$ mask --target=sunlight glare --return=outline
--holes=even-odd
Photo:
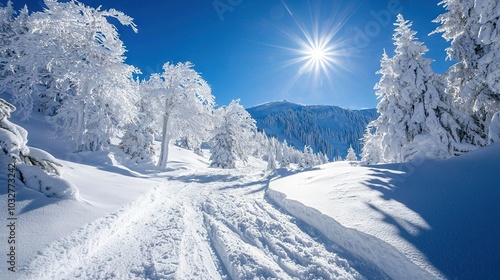
[[[328,17],[320,19],[319,11],[321,8],[317,7],[316,12],[312,17],[312,23],[306,24],[295,16],[284,0],[280,0],[291,18],[292,18],[300,32],[285,31],[285,34],[297,47],[282,47],[288,50],[295,56],[286,63],[287,66],[295,65],[299,65],[298,71],[292,82],[293,83],[306,74],[313,78],[315,84],[321,84],[325,78],[331,82],[332,74],[339,67],[345,67],[342,62],[342,57],[345,56],[346,50],[344,43],[337,35],[344,24],[346,17],[331,15]]]

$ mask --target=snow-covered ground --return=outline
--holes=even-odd
[[[456,158],[445,160],[427,160],[416,162],[390,165],[358,166],[345,162],[326,164],[317,169],[271,181],[268,195],[289,213],[305,221],[345,249],[372,262],[394,279],[427,279],[431,276],[413,268],[413,263],[435,277],[453,279],[497,279],[500,274],[500,179],[500,144],[495,144]]]
[[[133,166],[117,148],[107,152],[69,153],[66,143],[48,137],[50,129],[45,123],[34,120],[22,124],[29,132],[29,144],[50,151],[63,165],[62,176],[78,187],[81,197],[77,200],[65,200],[50,198],[30,189],[19,186],[17,196],[16,261],[17,273],[11,273],[5,268],[6,254],[1,255],[2,268],[0,275],[1,279],[203,279],[295,278],[300,279],[364,279],[364,275],[385,276],[381,270],[345,251],[323,237],[315,230],[279,209],[266,199],[265,193],[270,177],[265,162],[253,159],[236,170],[210,169],[208,160],[183,149],[171,147],[168,170],[155,171],[147,166]],[[6,220],[6,207],[2,202],[1,219]],[[6,192],[2,189],[0,200],[6,201]],[[2,230],[0,239],[6,240],[7,231]],[[4,157],[2,168],[7,169],[8,160]]]
[[[6,270],[6,241],[2,245],[0,279],[328,279],[429,279],[445,277],[452,279],[487,279],[499,273],[499,215],[500,187],[497,179],[500,163],[500,145],[494,145],[460,157],[444,161],[429,161],[401,165],[355,166],[348,163],[334,163],[301,172],[280,170],[275,173],[266,172],[266,163],[252,158],[234,171],[209,168],[208,160],[183,149],[172,146],[167,170],[157,171],[151,166],[133,166],[117,148],[107,152],[69,154],[65,142],[47,138],[49,129],[44,122],[32,121],[20,124],[29,130],[29,144],[46,150],[56,156],[63,165],[63,177],[78,187],[81,197],[77,200],[65,200],[50,198],[25,187],[18,188],[16,240],[16,274]],[[6,222],[6,189],[0,188],[0,219]],[[8,232],[3,228],[0,232],[0,240],[6,240]],[[6,175],[0,171],[0,184],[6,185]],[[1,169],[7,170],[8,161],[3,157]]]

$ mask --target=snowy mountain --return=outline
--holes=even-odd
[[[262,130],[269,136],[277,137],[281,141],[285,140],[290,144],[300,150],[306,145],[310,145],[315,152],[324,152],[331,160],[339,156],[345,158],[350,144],[359,155],[361,147],[361,139],[368,123],[377,117],[376,109],[358,110],[354,110],[344,109],[337,106],[320,105],[310,106],[300,105],[284,101],[267,103],[247,109],[257,123],[257,127]]]

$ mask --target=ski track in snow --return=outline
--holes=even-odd
[[[250,279],[366,279],[362,274],[369,275],[370,279],[384,279],[388,277],[372,265],[355,257],[322,236],[318,232],[281,210],[265,199],[265,191],[268,181],[265,174],[255,168],[249,167],[242,170],[231,170],[183,171],[175,176],[169,177],[164,183],[120,210],[97,220],[43,249],[22,271],[25,279]]]

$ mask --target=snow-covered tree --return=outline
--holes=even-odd
[[[291,158],[290,152],[290,148],[286,140],[284,140],[279,147],[278,151],[278,155],[277,159],[279,163],[280,167],[284,168],[288,167],[291,161],[290,156]]]
[[[358,159],[356,154],[353,148],[352,149],[352,145],[350,145],[348,149],[346,158],[344,159],[347,161],[357,161]]]
[[[276,161],[276,149],[270,147],[268,154],[267,167],[268,170],[275,170],[277,168]]]
[[[372,164],[382,162],[381,155],[382,150],[381,143],[382,143],[381,138],[382,135],[376,133],[376,129],[375,127],[377,122],[373,121],[366,128],[365,133],[362,139],[363,145],[361,156],[361,161],[366,164]]]
[[[54,125],[58,136],[74,141],[74,151],[101,150],[106,148],[111,137],[115,136],[123,125],[131,122],[135,115],[136,91],[134,87],[133,75],[138,69],[124,63],[125,48],[119,37],[117,28],[107,20],[115,19],[122,24],[137,31],[131,18],[120,12],[113,9],[105,10],[90,8],[77,1],[59,2],[52,0],[45,0],[46,9],[29,15],[26,24],[28,32],[18,35],[12,41],[10,46],[18,52],[9,61],[9,74],[0,83],[11,91],[15,102],[25,118],[29,118],[33,109],[40,109],[50,116],[48,120]]]
[[[431,69],[431,60],[422,56],[429,50],[413,36],[417,33],[411,29],[411,23],[398,14],[393,40],[396,48],[394,57],[390,58],[384,53],[381,63],[381,69],[377,73],[383,75],[375,87],[377,96],[380,100],[377,109],[380,115],[376,120],[370,123],[364,138],[365,144],[363,148],[363,161],[368,163],[383,162],[396,162],[409,161],[421,156],[437,158],[445,158],[472,150],[472,146],[466,144],[464,129],[474,130],[475,126],[471,119],[452,107],[450,99],[445,93],[437,75]]]
[[[214,100],[210,87],[204,79],[193,68],[193,64],[189,62],[175,64],[165,63],[161,74],[152,74],[148,81],[144,81],[144,93],[148,96],[151,103],[151,107],[148,111],[153,114],[161,135],[161,152],[157,167],[166,168],[168,157],[168,150],[171,140],[179,139],[182,137],[190,137],[201,143],[202,138],[207,138],[211,129]]]
[[[316,160],[312,149],[310,146],[306,145],[304,148],[304,151],[300,160],[298,164],[299,164],[299,167],[304,168],[312,167],[318,164],[317,160]]]
[[[11,42],[16,33],[14,29],[14,25],[15,11],[12,2],[8,1],[6,6],[0,6],[0,77],[4,77],[5,75],[6,68],[8,65],[9,58],[12,56]]]
[[[119,145],[122,150],[129,155],[136,161],[150,161],[155,154],[155,151],[153,146],[155,133],[154,126],[154,117],[152,113],[152,107],[151,100],[148,99],[148,96],[143,94],[139,103],[139,111],[135,121],[125,126],[125,132]]]
[[[28,138],[28,132],[18,125],[11,123],[8,119],[16,108],[11,104],[0,98],[0,155],[8,156],[15,163],[16,170],[21,174],[18,177],[21,181],[26,186],[42,193],[48,197],[67,198],[78,198],[78,190],[75,186],[59,177],[61,164],[57,163],[54,157],[45,151],[27,146]]]
[[[444,39],[451,41],[451,45],[447,49],[447,58],[458,62],[451,67],[447,74],[447,92],[452,95],[460,110],[467,113],[473,117],[478,129],[468,130],[466,140],[473,145],[482,146],[487,144],[487,130],[493,114],[500,110],[500,42],[499,38],[500,34],[500,3],[496,0],[443,0],[441,3],[447,11],[434,21],[442,24],[436,29],[435,33],[441,33]]]
[[[255,134],[256,127],[255,122],[244,108],[239,104],[239,100],[233,100],[228,106],[219,108],[216,113],[217,117],[217,123],[216,128],[214,131],[213,145],[211,149],[211,155],[210,159],[211,163],[211,167],[230,169],[236,167],[236,160],[238,159],[246,161],[248,156],[251,152],[250,143]]]
[[[321,152],[318,153],[320,160],[320,164],[325,164],[330,162],[330,161],[327,155]]]

